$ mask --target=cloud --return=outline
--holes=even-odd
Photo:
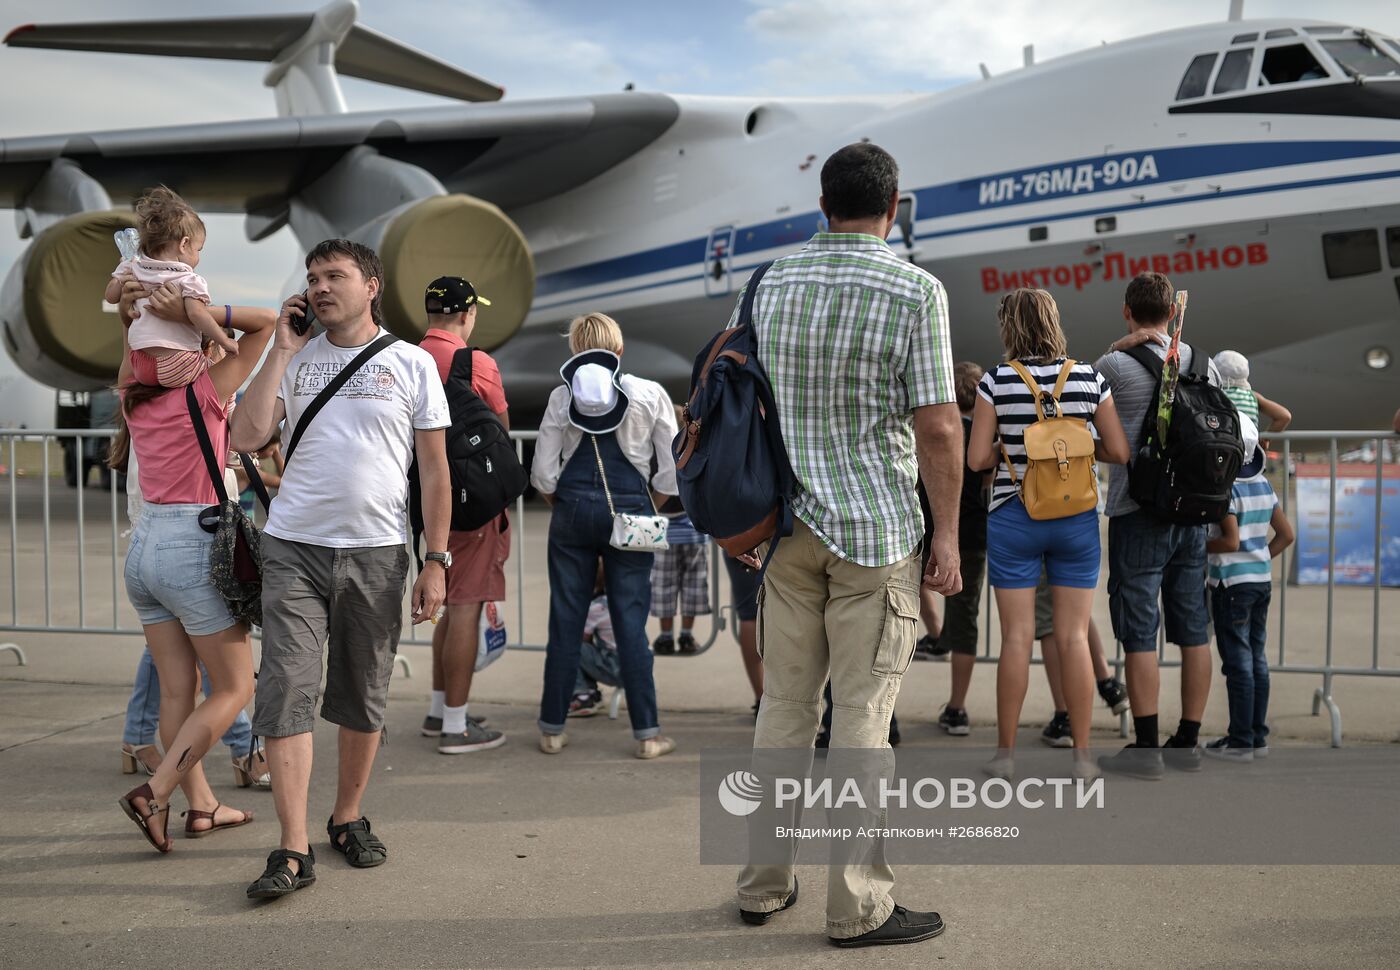
[[[890,90],[909,80],[934,88],[978,76],[978,62],[985,62],[993,73],[1021,67],[1023,46],[1033,44],[1039,61],[1135,36],[1225,19],[1226,0],[1182,0],[1176,3],[1106,5],[1094,0],[1058,0],[1053,5],[1035,0],[1001,0],[994,4],[961,0],[749,0],[753,8],[743,26],[771,56],[759,69],[770,83],[787,93],[835,93],[853,77],[860,78],[861,90]],[[1346,21],[1389,30],[1400,25],[1393,5],[1375,0],[1330,3],[1252,0],[1245,11],[1252,17],[1339,17]]]

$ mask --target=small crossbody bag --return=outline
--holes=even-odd
[[[618,514],[615,509],[596,436],[589,435],[594,451],[613,523],[609,545],[622,550],[633,551],[652,551],[663,550],[669,547],[667,539],[668,519],[658,513],[648,491],[648,501],[652,504],[653,514],[649,516],[637,514]]]

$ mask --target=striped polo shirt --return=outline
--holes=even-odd
[[[1237,519],[1241,546],[1237,552],[1209,555],[1208,582],[1210,586],[1233,586],[1248,583],[1271,583],[1271,559],[1269,551],[1269,525],[1278,499],[1262,472],[1257,475],[1236,481],[1233,487],[1230,511]]]
[[[979,396],[995,407],[997,418],[997,435],[1015,469],[1017,479],[1024,477],[1026,466],[1024,431],[1028,424],[1036,420],[1036,399],[1023,380],[1009,364],[1002,363],[986,372],[978,387]],[[1084,362],[1076,362],[1059,399],[1063,416],[1081,418],[1091,423],[1098,406],[1112,396],[1107,383],[1093,366]],[[1063,357],[1051,362],[1020,361],[1046,393],[1052,393],[1065,361]],[[998,460],[989,509],[993,510],[1019,493],[998,450]]]
[[[1258,403],[1253,391],[1250,387],[1232,386],[1228,385],[1221,388],[1240,413],[1249,416],[1257,427],[1259,420],[1259,414]]]

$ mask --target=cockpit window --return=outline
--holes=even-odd
[[[1309,26],[1304,28],[1305,33],[1315,35],[1342,33],[1346,28],[1336,25],[1324,25],[1322,26]]]
[[[1241,50],[1233,50],[1226,53],[1212,90],[1213,94],[1220,94],[1243,90],[1246,86],[1252,61],[1253,48]]]
[[[1371,77],[1400,77],[1400,65],[1376,46],[1361,38],[1349,38],[1322,41],[1322,46],[1347,72],[1354,76]]]
[[[1328,74],[1304,44],[1294,44],[1270,48],[1265,51],[1259,81],[1259,85],[1277,85],[1328,78]]]
[[[1205,94],[1208,82],[1218,56],[1215,52],[1194,57],[1185,73],[1177,91],[1176,99],[1181,100],[1199,97]]]
[[[1270,30],[1264,35],[1266,40],[1276,39],[1286,37],[1297,36],[1296,32],[1292,29],[1286,28]]]
[[[1257,32],[1236,35],[1231,39],[1231,44],[1251,43],[1257,40],[1258,36]]]

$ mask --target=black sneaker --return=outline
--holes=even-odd
[[[950,651],[945,647],[940,650],[938,638],[926,634],[918,640],[915,647],[912,659],[916,661],[926,661],[939,659]]]
[[[677,649],[679,654],[684,655],[695,655],[698,651],[698,646],[693,634],[689,631],[682,631],[677,640]]]
[[[1124,685],[1113,676],[1097,682],[1098,692],[1104,702],[1115,716],[1121,714],[1129,708],[1128,696]]]
[[[1068,715],[1062,715],[1056,713],[1042,731],[1040,736],[1042,741],[1051,747],[1060,748],[1068,748],[1073,747],[1073,740]]]
[[[945,705],[936,723],[949,735],[962,737],[970,735],[970,722],[965,709],[954,709]]]
[[[675,654],[675,641],[672,635],[668,633],[664,633],[659,635],[653,642],[652,647],[655,654],[667,656]]]
[[[750,911],[740,908],[741,919],[747,924],[758,926],[765,925],[776,914],[792,907],[798,901],[798,883],[797,878],[794,874],[794,884],[793,889],[784,902],[783,906],[776,910],[761,912]]]
[[[890,916],[880,927],[857,936],[843,939],[829,937],[830,944],[839,947],[848,948],[920,942],[938,936],[944,931],[944,924],[937,912],[914,912],[896,904]]]
[[[1174,734],[1162,746],[1162,757],[1165,764],[1182,771],[1195,772],[1202,770],[1202,754],[1199,746],[1195,741],[1187,744],[1180,741]]]
[[[1124,775],[1142,780],[1160,780],[1164,774],[1162,749],[1154,748],[1140,748],[1135,744],[1130,744],[1114,755],[1105,755],[1098,758],[1099,767],[1104,771]]]
[[[595,716],[602,705],[602,693],[598,690],[577,693],[571,701],[566,717],[578,718]]]

